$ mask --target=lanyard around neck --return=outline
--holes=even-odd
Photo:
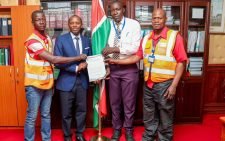
[[[124,20],[122,28],[120,32],[119,33],[116,27],[115,28],[115,23],[113,21],[113,26],[115,30],[116,34],[116,35],[118,38],[119,40],[121,38],[121,34],[123,29],[124,29],[125,23],[126,21],[124,17]]]

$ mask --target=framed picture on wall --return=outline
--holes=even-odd
[[[216,32],[223,32],[225,31],[224,28],[224,21],[225,17],[224,19],[225,14],[224,16],[225,12],[225,0],[212,0],[211,2],[211,6],[210,21],[210,31],[211,33]]]

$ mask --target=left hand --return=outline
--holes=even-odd
[[[174,98],[176,93],[176,87],[172,86],[170,86],[167,90],[164,95],[165,98],[170,100]]]
[[[113,49],[112,47],[105,47],[102,52],[103,56],[107,56],[108,54],[112,54],[114,50]]]
[[[78,67],[78,68],[77,72],[80,73],[80,71],[81,71],[87,68],[87,63],[85,62],[81,62]]]

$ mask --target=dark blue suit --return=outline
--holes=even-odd
[[[60,92],[61,109],[62,113],[62,126],[65,138],[66,137],[68,137],[72,135],[70,128],[71,128],[72,112],[73,105],[75,104],[75,108],[76,108],[75,112],[76,128],[76,135],[79,136],[81,135],[85,128],[85,123],[87,104],[86,105],[88,82],[88,77],[87,70],[83,70],[78,74],[76,73],[76,69],[79,65],[82,62],[72,62],[74,63],[62,64],[56,64],[56,67],[60,69],[60,73],[56,83],[56,88],[61,91]],[[54,55],[59,56],[70,57],[75,56],[79,56],[79,54],[76,49],[71,35],[72,34],[69,33],[62,35],[57,38],[56,41],[54,49]],[[87,38],[81,35],[80,34],[80,38],[82,43],[82,54],[91,55],[91,41]]]

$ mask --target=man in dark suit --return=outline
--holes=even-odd
[[[64,141],[71,141],[72,134],[71,132],[72,110],[73,105],[75,105],[75,110],[76,132],[76,141],[86,141],[82,134],[85,128],[85,123],[87,104],[86,105],[87,94],[88,82],[87,67],[87,63],[82,61],[78,61],[74,63],[65,64],[61,65],[62,64],[56,64],[56,67],[60,69],[60,73],[56,84],[56,88],[61,91],[60,92],[61,109],[62,115],[62,127],[64,134]],[[68,23],[70,31],[69,33],[62,35],[57,38],[54,50],[54,54],[58,56],[67,56],[65,57],[73,56],[77,56],[81,54],[91,55],[91,41],[87,38],[81,35],[80,32],[82,25],[82,21],[80,17],[76,15],[72,15],[69,19]]]

